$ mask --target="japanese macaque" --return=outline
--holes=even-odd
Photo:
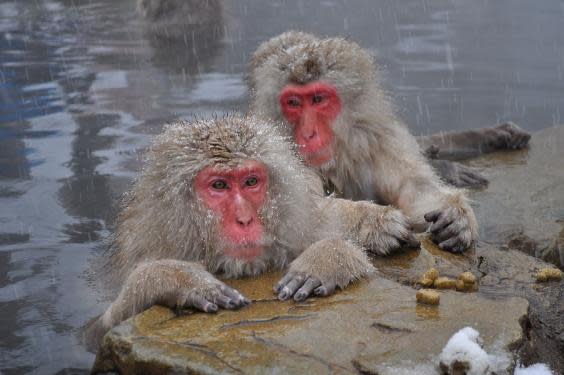
[[[293,143],[280,134],[274,123],[250,116],[244,117],[230,116],[222,119],[172,123],[154,142],[148,154],[146,166],[125,201],[125,206],[119,217],[113,245],[105,267],[110,270],[121,290],[104,314],[90,323],[86,331],[87,341],[93,349],[105,332],[123,320],[156,304],[172,307],[188,307],[207,312],[216,312],[219,308],[236,309],[251,303],[247,298],[215,277],[236,278],[259,274],[267,270],[287,269],[287,273],[274,288],[280,299],[305,300],[309,295],[325,296],[374,271],[362,247],[371,245],[381,253],[386,253],[402,244],[417,245],[406,217],[397,209],[380,207],[367,202],[354,202],[325,196],[320,178],[295,155]]]
[[[270,98],[262,97],[257,99],[257,93],[263,96],[264,88],[261,74],[268,69],[281,71],[288,81],[300,84],[299,80],[303,78],[307,83],[316,81],[313,77],[327,74],[332,79],[338,79],[337,76],[343,77],[345,70],[363,87],[372,85],[371,94],[375,97],[355,99],[354,106],[344,108],[347,113],[360,107],[356,103],[369,102],[378,107],[384,106],[379,115],[381,121],[399,122],[392,112],[390,103],[378,86],[373,65],[367,61],[369,56],[356,45],[351,51],[361,51],[361,55],[357,60],[353,56],[343,57],[343,51],[326,56],[333,60],[324,62],[324,67],[314,62],[315,58],[324,58],[315,52],[311,55],[302,48],[308,43],[311,49],[315,43],[334,43],[337,39],[318,40],[314,35],[298,32],[288,32],[274,38],[260,46],[255,53],[250,64],[249,84],[251,91],[255,93],[255,109],[271,114],[276,114],[275,119],[288,116],[280,110],[275,112],[271,101],[270,108],[262,107],[263,103],[279,98],[281,93],[268,92],[275,96]],[[487,185],[488,180],[478,172],[462,164],[443,159],[462,159],[479,155],[483,153],[506,149],[517,149],[526,147],[531,135],[512,123],[505,123],[494,127],[456,132],[450,132],[416,138],[419,144],[429,158],[429,162],[443,180],[457,187],[479,187]],[[367,95],[363,89],[350,87],[351,83],[339,82],[349,95]],[[301,56],[291,55],[297,59],[293,62],[291,56],[282,56],[289,50],[301,49],[305,53]],[[359,82],[359,76],[364,76],[373,82]],[[343,63],[352,63],[351,67],[343,67]],[[356,62],[362,60],[361,66],[355,66]],[[324,72],[314,71],[323,68]],[[358,118],[363,122],[367,120]],[[360,113],[358,117],[364,117]]]
[[[395,115],[391,104],[379,85],[373,60],[368,53],[355,43],[339,38],[319,39],[312,35],[299,32],[287,32],[264,43],[257,49],[250,63],[249,83],[253,111],[285,124],[288,137],[293,137],[299,152],[306,163],[320,172],[328,185],[345,198],[355,200],[368,200],[399,208],[406,215],[417,230],[429,230],[440,248],[453,252],[462,252],[471,246],[477,235],[477,223],[473,212],[463,192],[445,185],[435,173],[421,151],[417,142]]]
[[[137,7],[139,12],[148,23],[150,34],[158,38],[160,44],[165,40],[183,40],[187,46],[192,45],[202,39],[205,41],[209,39],[215,40],[219,38],[223,35],[223,5],[221,0],[137,0]]]

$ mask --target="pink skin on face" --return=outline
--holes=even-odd
[[[255,161],[246,161],[240,167],[227,170],[214,167],[208,167],[199,172],[195,179],[195,189],[198,196],[208,208],[221,218],[221,229],[223,238],[228,245],[225,251],[226,256],[251,261],[262,254],[264,249],[261,243],[263,235],[263,227],[258,213],[265,201],[268,184],[268,175],[265,165]]]
[[[332,128],[332,123],[341,111],[341,101],[334,86],[323,82],[314,82],[304,85],[290,84],[284,87],[280,95],[279,100],[284,117],[293,125],[294,139],[304,160],[309,164],[315,166],[320,166],[332,159],[333,155],[333,142],[334,136]]]

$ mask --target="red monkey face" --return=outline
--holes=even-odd
[[[290,84],[284,87],[279,98],[283,115],[293,127],[294,139],[304,160],[309,164],[315,166],[320,166],[332,159],[334,133],[331,125],[341,110],[341,101],[334,86],[321,82],[314,82],[304,85]]]
[[[255,161],[245,161],[241,167],[227,170],[214,167],[208,167],[199,172],[195,180],[195,189],[198,196],[208,208],[220,217],[220,230],[222,237],[227,244],[225,254],[231,257],[249,261],[261,255],[263,251],[261,243],[263,235],[263,226],[259,217],[259,212],[265,201],[268,184],[268,176],[266,168],[263,164]]]

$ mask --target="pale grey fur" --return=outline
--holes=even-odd
[[[226,290],[232,290],[214,277],[212,273],[228,278],[255,275],[270,269],[283,269],[291,263],[307,276],[342,287],[352,281],[371,273],[373,268],[366,255],[350,235],[342,232],[340,223],[324,216],[323,207],[330,198],[324,197],[320,180],[295,154],[291,140],[279,134],[277,125],[253,116],[242,117],[229,116],[222,119],[199,121],[191,123],[180,121],[167,126],[164,132],[156,138],[148,154],[146,165],[127,198],[124,210],[120,214],[113,247],[107,263],[122,287],[116,299],[99,319],[93,321],[87,330],[87,339],[96,344],[103,333],[116,324],[154,304],[170,306],[193,306],[205,310],[226,297]],[[250,160],[258,161],[266,167],[269,175],[267,198],[259,215],[264,228],[264,254],[253,261],[236,260],[225,255],[218,224],[219,219],[200,202],[193,189],[193,181],[198,172],[209,166],[230,169]],[[241,308],[244,297],[233,290],[230,298]],[[333,264],[325,259],[327,254],[340,262]]]
[[[258,48],[250,63],[249,81],[252,110],[277,121],[284,121],[278,100],[281,91],[289,83],[303,84],[314,81],[322,81],[333,85],[339,93],[343,109],[332,125],[335,136],[333,159],[318,169],[323,176],[332,183],[344,198],[356,200],[371,200],[379,203],[392,205],[402,210],[419,231],[428,227],[423,215],[435,210],[447,210],[452,216],[456,226],[460,228],[458,235],[463,247],[468,248],[477,237],[477,223],[463,191],[448,187],[441,182],[421,152],[417,143],[406,127],[395,115],[393,106],[379,83],[377,70],[371,56],[357,44],[341,38],[319,39],[310,34],[287,32],[264,43]],[[287,135],[291,135],[291,126],[286,126]]]

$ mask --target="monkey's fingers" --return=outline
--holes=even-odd
[[[434,234],[443,228],[449,225],[453,222],[454,218],[450,210],[444,210],[440,215],[437,221],[434,222],[429,229],[430,232]]]
[[[507,144],[508,148],[517,149],[523,148],[527,146],[531,136],[530,134],[522,129],[517,125],[511,122],[509,122],[499,126],[498,128],[503,130],[509,133],[510,139]]]
[[[321,285],[321,281],[314,277],[309,277],[305,282],[301,288],[296,292],[294,296],[294,300],[298,302],[301,302],[307,299],[311,294],[313,290]]]
[[[525,148],[528,144],[531,137],[531,135],[527,133],[523,132],[518,135],[513,146],[514,149],[518,149]]]
[[[460,228],[459,227],[456,223],[452,223],[441,230],[434,235],[434,240],[439,244],[444,242],[456,236],[460,232]]]
[[[462,182],[473,185],[480,184],[486,184],[490,181],[478,172],[471,168],[465,166],[461,164],[460,167],[459,177]]]
[[[230,298],[234,302],[237,307],[240,307],[248,305],[252,302],[251,301],[239,292],[236,290],[224,284],[220,286],[220,288],[221,292],[226,296]]]
[[[210,313],[214,313],[218,311],[218,306],[214,303],[207,300],[203,297],[199,295],[195,294],[193,294],[188,297],[186,301],[187,305],[191,306],[195,308],[204,312]]]
[[[215,303],[220,307],[226,309],[235,309],[239,307],[235,302],[234,300],[224,295],[220,295],[215,299]]]
[[[463,242],[461,238],[461,236],[456,236],[440,243],[438,244],[439,248],[455,253],[460,253],[464,251],[467,247]]]
[[[314,290],[314,294],[318,296],[328,296],[332,294],[335,290],[336,285],[335,282],[328,282],[318,287]]]
[[[462,187],[479,187],[486,186],[489,184],[489,180],[477,173],[470,173],[466,174],[462,174],[460,177],[462,184],[457,185],[457,186]]]
[[[273,287],[273,292],[276,294],[278,294],[287,283],[293,278],[295,274],[292,272],[288,272],[290,273],[285,274],[281,280]]]
[[[440,214],[444,211],[440,210],[436,210],[429,212],[424,215],[424,219],[428,222],[434,222],[439,219]]]
[[[282,289],[278,295],[279,300],[286,300],[292,296],[293,296],[297,289],[301,287],[304,283],[307,277],[303,274],[297,273],[298,274],[294,274],[294,276]]]
[[[414,233],[410,231],[406,235],[401,238],[401,242],[405,244],[406,246],[416,248],[420,246],[420,242],[417,238]]]

